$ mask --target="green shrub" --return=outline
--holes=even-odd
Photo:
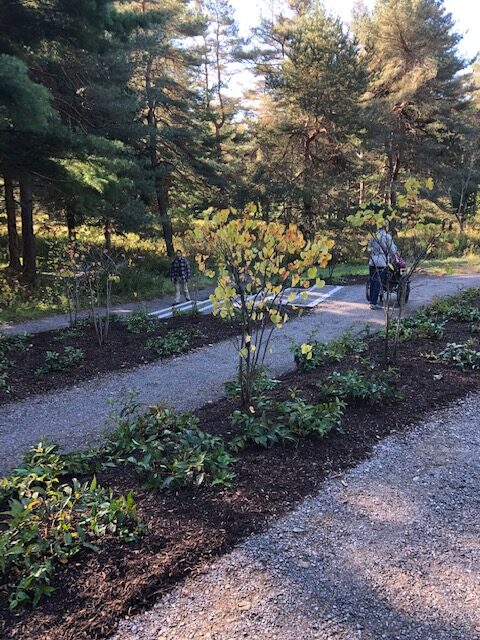
[[[343,373],[335,372],[328,376],[326,383],[318,385],[322,393],[328,397],[347,399],[365,402],[372,405],[381,403],[385,399],[392,399],[397,400],[402,397],[396,386],[391,380],[393,376],[393,372],[389,371],[374,375],[366,375],[357,370],[352,369]]]
[[[153,316],[141,311],[136,311],[125,317],[124,322],[128,331],[131,333],[153,333],[159,326],[159,320]]]
[[[146,345],[146,350],[153,351],[160,357],[164,358],[183,353],[187,351],[191,348],[191,340],[205,336],[198,328],[193,327],[188,329],[175,329],[168,332],[164,335],[148,339]]]
[[[329,363],[338,362],[350,355],[360,354],[366,351],[368,347],[364,338],[351,332],[345,332],[339,339],[329,342],[324,342],[312,340],[301,344],[292,343],[291,347],[297,368],[301,371],[308,371]]]
[[[236,452],[251,444],[266,448],[278,443],[287,441],[294,442],[295,438],[286,425],[279,422],[269,420],[265,412],[259,414],[237,410],[230,416],[232,427],[241,430],[240,434],[231,440],[230,444],[230,448]]]
[[[277,410],[280,420],[290,431],[294,437],[303,438],[313,435],[322,437],[334,428],[338,427],[340,424],[344,406],[343,402],[338,398],[334,398],[329,402],[325,403],[313,404],[306,403],[302,398],[297,396],[296,392],[292,391],[291,399],[277,405]]]
[[[271,378],[265,370],[266,369],[258,368],[255,372],[252,389],[253,395],[253,399],[256,400],[263,398],[266,392],[274,389],[278,382],[278,380]],[[241,392],[240,383],[238,379],[224,383],[227,398],[233,400],[239,398]]]
[[[53,338],[55,342],[66,342],[70,340],[73,340],[85,337],[86,333],[82,326],[73,326],[61,332]]]
[[[0,334],[0,357],[4,356],[11,352],[22,352],[27,350],[30,346],[31,336],[27,335],[18,335]]]
[[[36,369],[35,375],[39,377],[47,374],[51,372],[57,372],[67,370],[73,368],[85,359],[85,354],[83,350],[75,347],[68,346],[64,348],[63,355],[55,351],[46,351],[45,362],[43,366]]]
[[[479,289],[466,290],[459,295],[442,298],[434,302],[425,309],[423,313],[429,318],[444,320],[452,320],[462,322],[476,322],[480,320],[480,309],[472,305],[473,301],[477,300],[480,295]]]
[[[463,344],[451,343],[447,344],[444,350],[443,350],[438,354],[429,354],[431,358],[447,363],[454,364],[457,368],[464,369],[476,369],[480,368],[480,352],[474,346],[474,340],[469,340]]]
[[[421,312],[410,318],[405,318],[400,321],[399,334],[399,340],[403,342],[412,338],[419,338],[439,340],[443,338],[445,322],[441,322],[433,318],[428,317],[425,313]],[[389,325],[389,334],[391,338],[395,337],[397,329],[397,322],[394,322]],[[381,330],[380,336],[385,337],[385,331]]]
[[[292,390],[290,400],[276,403],[270,400],[265,409],[258,413],[251,411],[247,412],[235,411],[230,418],[232,426],[241,430],[241,434],[232,439],[230,446],[235,451],[242,449],[249,444],[254,444],[265,448],[281,442],[292,442],[300,438],[305,438],[311,436],[323,437],[331,430],[339,426],[343,412],[344,404],[340,399],[336,398],[330,402],[317,404],[308,404]]]
[[[125,411],[120,418],[117,430],[107,436],[107,457],[112,462],[127,462],[133,464],[145,477],[145,487],[152,489],[163,489],[183,487],[189,485],[199,486],[204,483],[229,485],[234,476],[231,467],[234,460],[226,450],[223,441],[198,429],[198,419],[191,414],[177,414],[173,411],[162,406],[153,406],[146,413],[138,414],[135,407]]]
[[[2,530],[0,534],[0,588],[8,596],[11,609],[30,602],[35,606],[44,595],[49,595],[55,590],[51,583],[57,565],[68,561],[83,549],[95,549],[96,541],[107,535],[115,534],[127,541],[135,539],[140,531],[135,511],[135,505],[132,495],[117,497],[97,484],[95,477],[89,482],[81,483],[75,478],[68,482],[62,482],[61,478],[68,470],[56,446],[40,443],[27,454],[24,463],[13,471],[11,475],[0,480],[0,498],[8,503],[8,509],[3,512]]]

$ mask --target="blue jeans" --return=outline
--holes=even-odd
[[[385,287],[388,271],[388,267],[383,267],[369,266],[370,278],[370,304],[377,305],[381,290]]]

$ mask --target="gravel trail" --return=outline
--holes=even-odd
[[[407,435],[389,437],[378,445],[371,458],[350,471],[328,479],[318,495],[308,499],[264,534],[253,536],[227,556],[211,564],[206,572],[188,580],[162,599],[151,611],[120,623],[113,640],[355,640],[479,640],[480,629],[480,393],[435,414]]]
[[[225,341],[167,361],[155,363],[89,381],[74,387],[12,403],[0,407],[0,473],[5,472],[19,460],[28,447],[45,437],[59,444],[66,450],[82,448],[99,442],[105,426],[105,419],[110,409],[109,400],[122,398],[128,389],[137,389],[140,401],[146,405],[162,402],[171,404],[180,410],[194,410],[209,401],[214,401],[224,396],[224,382],[235,376],[236,354],[232,341]],[[337,338],[347,329],[358,329],[369,323],[378,327],[383,323],[383,312],[371,311],[365,302],[363,285],[345,287],[304,318],[288,322],[282,330],[275,332],[271,344],[272,353],[268,355],[267,364],[275,376],[293,369],[294,363],[289,348],[289,340],[307,340],[312,331],[316,331],[316,339],[329,340]],[[414,281],[409,309],[413,310],[428,302],[435,296],[452,294],[463,288],[480,286],[480,275],[437,278],[420,278]]]

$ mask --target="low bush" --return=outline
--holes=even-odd
[[[132,495],[117,497],[97,484],[95,477],[90,482],[80,483],[76,478],[64,483],[61,478],[69,471],[55,445],[50,446],[40,443],[27,454],[23,464],[14,470],[11,475],[0,480],[0,500],[9,504],[3,513],[2,530],[0,534],[0,590],[6,594],[11,608],[30,603],[36,605],[42,597],[53,592],[52,578],[59,563],[66,563],[83,549],[95,549],[95,543],[104,536],[114,534],[126,541],[134,540],[140,533]]]
[[[278,383],[278,380],[271,378],[263,368],[259,368],[255,372],[252,389],[253,395],[253,399],[256,404],[258,400],[264,396],[267,391],[273,390]],[[237,377],[237,379],[225,383],[225,389],[227,397],[232,400],[240,398],[241,391],[240,382]]]
[[[366,375],[357,370],[349,370],[342,373],[334,372],[328,377],[326,382],[318,385],[322,394],[327,397],[347,399],[363,402],[372,405],[381,403],[384,399],[401,400],[401,395],[392,379],[395,372],[390,370],[377,374],[372,374]]]
[[[480,297],[480,290],[476,289],[471,289],[454,296],[442,298],[429,305],[423,312],[426,317],[443,320],[452,320],[460,322],[476,322],[480,320],[480,309],[471,304]]]
[[[468,340],[465,344],[450,343],[438,354],[428,354],[428,357],[447,363],[454,364],[457,368],[464,369],[480,369],[480,351],[478,351],[473,340]]]
[[[67,370],[73,368],[84,360],[85,356],[84,350],[70,346],[64,348],[63,355],[55,351],[46,351],[45,362],[43,366],[36,369],[35,375],[39,377],[52,372],[57,372]]]
[[[129,314],[123,321],[127,329],[131,333],[152,333],[159,327],[159,320],[153,316],[141,311],[137,311]]]
[[[30,335],[16,335],[0,334],[0,357],[4,356],[12,352],[22,352],[27,350],[30,346]]]
[[[197,328],[193,327],[188,329],[175,329],[170,331],[164,335],[148,339],[146,345],[146,349],[154,352],[159,356],[164,358],[183,353],[187,351],[191,348],[191,340],[203,337],[203,333]]]
[[[53,338],[54,341],[62,343],[68,341],[82,338],[86,336],[85,331],[80,324],[79,326],[74,326],[61,332]]]
[[[204,483],[229,485],[234,476],[231,467],[234,460],[225,448],[223,441],[198,429],[198,419],[191,414],[177,414],[164,406],[153,406],[145,413],[139,414],[134,404],[119,416],[117,429],[107,436],[106,457],[112,463],[132,463],[145,478],[145,487],[151,489],[162,489],[177,488],[191,485],[198,486]]]
[[[292,391],[290,400],[279,402],[268,401],[259,412],[252,407],[249,412],[235,411],[231,417],[231,425],[242,432],[229,443],[234,452],[241,450],[249,444],[254,444],[265,448],[281,442],[292,442],[298,439],[312,436],[323,437],[334,428],[338,428],[342,417],[344,405],[340,399],[336,398],[327,403],[313,404],[308,403],[298,396],[296,391]]]
[[[429,317],[425,313],[421,312],[410,318],[404,318],[400,320],[399,333],[399,340],[402,342],[414,338],[419,338],[439,340],[443,338],[445,322]],[[389,335],[392,339],[395,337],[397,329],[397,322],[394,322],[389,325]],[[383,329],[379,335],[385,338],[385,332]]]
[[[291,347],[297,368],[301,371],[307,371],[332,362],[339,362],[350,355],[360,354],[366,351],[367,347],[367,343],[362,335],[358,335],[347,331],[339,339],[329,342],[324,342],[312,340],[301,344],[297,344],[293,343]]]

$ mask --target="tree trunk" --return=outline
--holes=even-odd
[[[9,258],[9,268],[16,271],[21,271],[21,267],[16,219],[16,209],[13,184],[11,177],[6,174],[4,176],[5,199],[6,207],[8,236]]]
[[[110,220],[109,218],[105,218],[104,223],[104,231],[105,245],[105,249],[107,252],[111,252],[112,247],[111,234],[111,225]]]
[[[401,159],[400,147],[394,140],[394,135],[392,131],[387,144],[387,174],[385,194],[385,202],[393,208],[396,206],[396,182],[400,171]]]
[[[76,239],[76,222],[75,213],[73,209],[68,206],[65,212],[68,234],[68,238],[69,242],[74,242]]]
[[[169,182],[168,178],[156,177],[155,183],[157,200],[160,220],[161,223],[168,256],[174,257],[175,252],[173,242],[173,229],[171,219],[168,212],[169,208]]]
[[[20,190],[22,229],[23,268],[24,279],[28,282],[33,283],[36,277],[36,261],[35,240],[33,226],[33,206],[32,183],[32,177],[28,174],[24,174],[19,182]]]

